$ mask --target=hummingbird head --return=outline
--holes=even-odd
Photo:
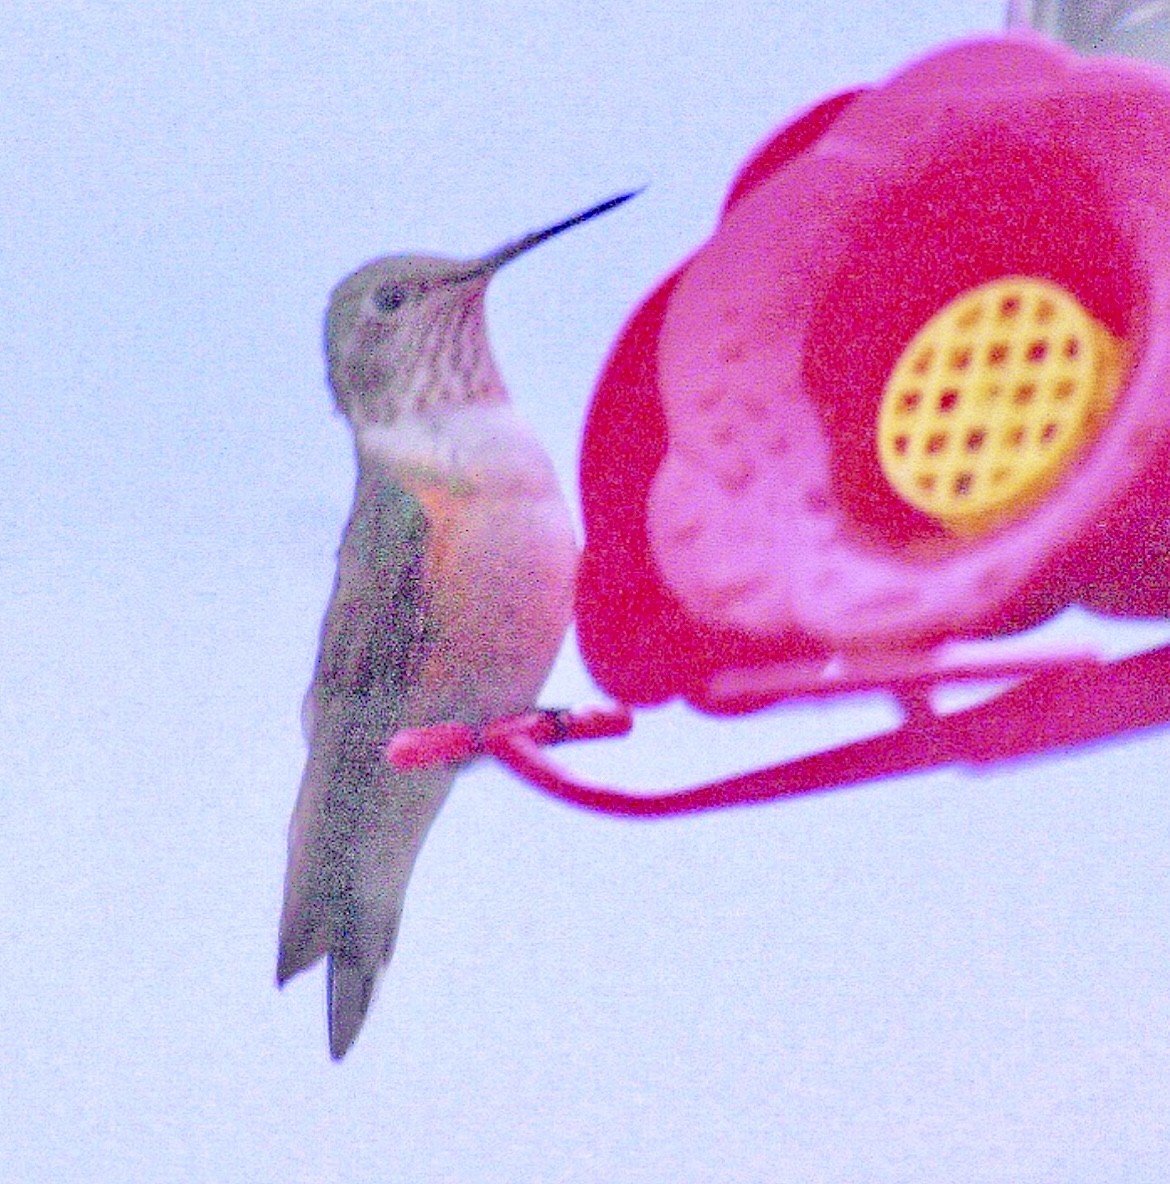
[[[478,259],[458,260],[422,255],[389,256],[369,262],[340,283],[331,294],[325,324],[328,379],[340,410],[354,423],[391,422],[405,412],[435,407],[500,402],[508,398],[491,357],[483,321],[483,299],[492,275],[508,262],[559,233],[610,210],[635,195],[636,190],[611,199],[542,230],[523,236]]]

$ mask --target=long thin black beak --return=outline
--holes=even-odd
[[[641,188],[611,198],[551,226],[528,234],[495,250],[474,263],[471,270],[466,278],[492,273],[513,259],[555,236],[567,230],[613,209],[641,193]]]

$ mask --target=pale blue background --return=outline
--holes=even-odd
[[[1169,809],[1165,734],[983,777],[949,771],[770,808],[646,825],[605,820],[556,805],[488,766],[465,776],[432,834],[414,880],[395,962],[356,1049],[340,1068],[325,1053],[321,973],[272,987],[286,825],[304,754],[297,720],[353,477],[349,438],[323,387],[318,324],[331,284],[369,256],[400,248],[471,254],[635,184],[651,185],[636,202],[515,264],[493,285],[488,314],[502,372],[575,492],[577,441],[592,382],[619,325],[641,295],[708,232],[733,169],[768,130],[818,96],[883,75],[932,43],[1001,24],[1001,4],[980,0],[631,5],[414,2],[125,3],[7,0],[0,28],[0,571],[0,1179],[24,1182],[660,1182],[1156,1181],[1170,1177]],[[743,768],[885,720],[879,702],[714,723],[673,707],[647,716],[632,740],[566,754],[581,769],[647,787]],[[569,646],[545,696],[554,703],[597,698]]]

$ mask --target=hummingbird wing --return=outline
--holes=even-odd
[[[335,1059],[342,1057],[360,1029],[379,974],[392,953],[408,879],[422,842],[452,782],[455,770],[445,767],[409,774],[396,772],[381,756],[386,741],[401,724],[427,655],[435,643],[434,615],[427,612],[424,572],[429,527],[420,501],[387,478],[359,477],[353,509],[342,539],[334,592],[324,620],[318,661],[303,713],[309,753],[289,833],[289,858],[281,923],[277,981],[281,984],[328,953],[330,1048]]]

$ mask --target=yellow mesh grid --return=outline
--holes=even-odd
[[[888,480],[905,501],[961,534],[981,533],[1038,502],[1095,434],[1121,386],[1124,344],[1094,319],[1070,293],[1046,280],[1012,276],[987,283],[958,296],[927,322],[900,356],[883,392],[877,424],[879,461]]]

